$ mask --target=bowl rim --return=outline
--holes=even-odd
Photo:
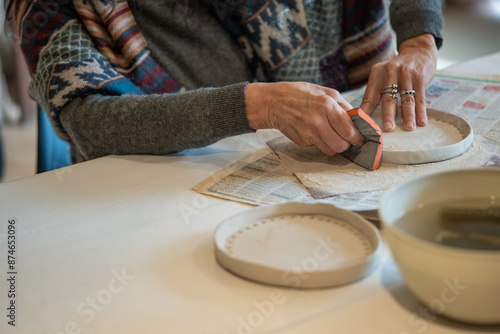
[[[379,214],[382,232],[385,230],[391,232],[399,238],[409,242],[414,245],[428,250],[435,251],[451,256],[474,258],[480,258],[486,260],[500,260],[500,250],[491,250],[469,249],[445,245],[423,239],[401,229],[388,222],[386,215],[383,209],[383,204],[390,196],[411,184],[430,178],[437,178],[443,175],[458,174],[482,173],[489,174],[500,174],[500,168],[466,168],[464,169],[457,169],[438,172],[412,178],[399,183],[384,193],[381,199],[379,207]]]

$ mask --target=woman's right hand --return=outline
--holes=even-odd
[[[251,128],[255,130],[260,129],[272,128],[280,130],[283,134],[298,145],[303,147],[315,146],[327,155],[333,155],[344,151],[352,145],[361,146],[365,140],[354,126],[352,121],[347,113],[352,107],[336,90],[305,82],[278,82],[276,83],[251,83],[247,85],[245,93],[247,117]]]

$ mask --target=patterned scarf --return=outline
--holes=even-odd
[[[22,48],[32,75],[30,93],[48,113],[54,126],[61,137],[67,137],[59,121],[59,113],[65,104],[75,98],[96,94],[106,95],[172,93],[184,89],[151,56],[147,43],[138,28],[126,1],[119,1],[115,7],[102,0],[40,0],[33,3],[18,1],[16,5],[16,20]],[[395,54],[386,12],[382,0],[247,0],[245,11],[220,12],[220,7],[214,6],[214,14],[240,44],[257,79],[261,81],[307,81],[331,87],[342,91],[365,84],[372,65]]]

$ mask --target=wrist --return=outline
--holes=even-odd
[[[433,34],[425,33],[427,34],[422,34],[406,40],[401,43],[399,47],[399,52],[401,53],[408,49],[413,49],[417,48],[426,50],[430,52],[437,57],[437,48],[435,38]]]
[[[267,102],[267,95],[271,84],[267,83],[251,83],[246,85],[245,92],[245,101],[247,118],[249,123],[250,128],[254,130],[261,129],[269,128],[269,127],[266,115],[268,114],[267,110],[269,106]]]

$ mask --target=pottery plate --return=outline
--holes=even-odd
[[[383,132],[383,150],[382,161],[395,164],[415,164],[435,162],[450,159],[458,156],[465,152],[470,146],[473,140],[473,132],[472,128],[468,122],[459,116],[446,112],[429,108],[427,109],[428,123],[425,127],[418,127],[412,131],[407,131],[403,129],[403,120],[399,114],[396,120],[396,129],[392,132]],[[382,127],[382,120],[381,109],[379,106],[371,116],[378,125]]]
[[[236,275],[258,282],[274,285],[298,288],[313,288],[330,287],[355,281],[369,274],[378,263],[380,252],[380,237],[377,229],[370,223],[355,213],[341,209],[329,204],[311,204],[290,202],[282,204],[265,206],[245,211],[224,221],[217,229],[215,235],[216,257],[220,265]]]

